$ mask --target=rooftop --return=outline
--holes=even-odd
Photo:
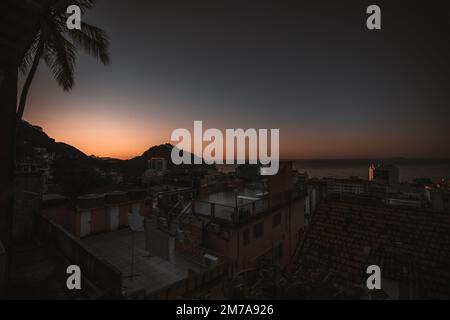
[[[376,251],[378,254],[377,261],[387,261],[404,260],[413,265],[418,279],[421,285],[420,298],[435,298],[450,297],[450,217],[448,213],[420,208],[396,207],[388,206],[383,203],[364,198],[346,197],[328,197],[318,208],[308,229],[296,260],[296,279],[307,279],[315,277],[329,278],[330,276],[336,280],[342,290],[349,290],[353,287],[364,288],[367,275],[365,271]],[[382,270],[387,268],[393,270],[392,266],[379,265]],[[390,257],[407,257],[406,260],[402,258],[388,259]],[[380,252],[384,254],[384,258],[379,256]]]
[[[302,195],[300,191],[287,191],[275,194],[270,194],[258,189],[243,189],[238,191],[232,191],[232,190],[215,193],[193,201],[192,212],[197,215],[210,217],[234,223],[239,223],[258,214],[264,213],[273,208]]]
[[[212,203],[220,205],[233,207],[236,206],[248,204],[256,201],[262,198],[264,194],[262,190],[244,189],[243,190],[235,191],[230,190],[211,194],[198,200],[202,201]]]
[[[133,233],[128,229],[121,230],[97,235],[80,240],[91,249],[95,254],[104,259],[119,269],[123,275],[123,284],[125,296],[139,290],[145,289],[147,293],[151,293],[183,279],[187,277],[189,269],[195,271],[200,271],[203,267],[183,256],[176,255],[174,264],[158,257],[152,256],[145,250],[145,232],[135,232],[133,242]],[[134,266],[132,274],[132,244],[134,241]]]

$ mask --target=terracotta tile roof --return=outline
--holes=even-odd
[[[295,262],[295,278],[304,280],[313,277],[323,277],[331,274],[334,279],[344,289],[365,288],[367,276],[365,272],[367,267],[372,264],[379,264],[383,277],[399,281],[418,281],[420,285],[419,298],[435,298],[450,297],[450,217],[448,213],[419,208],[387,206],[380,202],[364,198],[340,197],[330,197],[323,201],[314,215]]]

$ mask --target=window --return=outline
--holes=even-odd
[[[253,226],[253,231],[254,239],[257,239],[263,236],[264,232],[264,223],[263,221],[259,223],[258,223]]]
[[[250,229],[248,228],[243,231],[243,245],[246,246],[249,244],[250,240]]]
[[[281,258],[283,255],[283,245],[282,243],[277,246],[276,246],[274,250],[274,254],[275,258]]]
[[[272,227],[274,228],[280,225],[281,224],[281,220],[282,218],[281,213],[277,213],[279,214],[275,214],[272,218]]]

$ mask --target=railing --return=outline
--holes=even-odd
[[[232,222],[233,223],[239,223],[259,214],[266,212],[271,209],[293,200],[294,199],[302,195],[301,191],[293,190],[263,197],[263,198],[248,203],[235,206],[229,206],[207,201],[198,200],[194,200],[192,206],[192,213],[198,215],[209,216],[213,218]]]

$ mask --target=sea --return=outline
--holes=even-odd
[[[399,170],[399,178],[401,182],[411,182],[415,179],[420,178],[427,178],[436,183],[440,182],[443,179],[450,179],[450,160],[378,160],[374,161],[362,160],[295,160],[292,167],[299,172],[307,172],[310,178],[324,178],[322,177],[339,178],[357,177],[365,179],[368,179],[368,168],[371,163],[391,163],[397,166]],[[216,165],[217,169],[221,172],[227,173],[235,171],[237,165]]]

